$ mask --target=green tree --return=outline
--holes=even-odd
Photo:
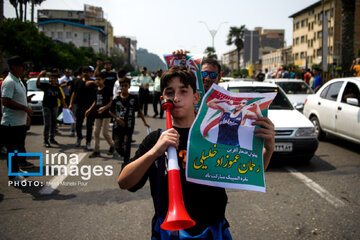
[[[237,52],[237,69],[239,72],[240,66],[239,67],[240,57],[240,51],[243,49],[244,45],[244,37],[245,25],[241,25],[240,27],[234,27],[236,26],[230,27],[227,40],[227,45],[235,45]]]
[[[217,59],[217,57],[216,53],[215,48],[211,47],[207,47],[204,52],[207,56],[209,58],[213,58]]]
[[[342,5],[341,9],[342,19],[342,44],[341,57],[342,67],[345,71],[349,71],[350,67],[351,66],[354,54],[354,31],[355,9],[355,1],[353,0],[341,0]]]
[[[42,5],[40,4],[46,0],[30,0],[31,2],[31,23],[35,22],[34,21],[34,9],[36,5]]]

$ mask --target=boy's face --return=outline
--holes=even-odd
[[[120,88],[121,92],[127,94],[128,92],[128,90],[130,86],[128,82],[120,82]]]
[[[205,71],[209,73],[204,79],[203,77],[203,84],[205,92],[207,92],[211,87],[213,83],[217,84],[218,83],[220,79],[220,75],[218,73],[219,69],[214,65],[205,63],[205,64],[202,65],[201,70],[201,71]],[[217,74],[218,75],[214,78],[211,78],[209,74],[213,72]]]
[[[104,81],[106,80],[99,77],[96,77],[95,83],[97,86],[101,86],[104,85]]]
[[[163,98],[172,100],[174,103],[174,107],[171,112],[174,118],[185,118],[192,115],[189,114],[194,113],[194,105],[198,103],[199,99],[199,93],[193,93],[193,90],[189,84],[187,87],[181,82],[179,77],[174,77],[165,88],[162,94]]]

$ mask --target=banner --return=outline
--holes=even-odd
[[[200,95],[200,99],[199,104],[196,105],[197,110],[200,106],[201,100],[203,97],[205,93],[202,80],[201,73],[201,67],[202,57],[194,57],[186,55],[180,55],[164,54],[164,58],[168,69],[174,66],[184,66],[189,69],[193,71],[196,77],[196,90]]]
[[[254,130],[258,127],[251,124],[260,116],[267,116],[269,106],[276,95],[276,92],[266,93],[235,93],[227,91],[214,83],[203,99],[198,114],[189,132],[186,166],[186,175],[187,181],[207,185],[220,187],[258,191],[265,192],[265,186],[263,162],[263,139],[254,136]]]

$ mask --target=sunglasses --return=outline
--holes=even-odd
[[[208,76],[212,79],[216,79],[218,75],[218,74],[214,72],[203,71],[201,72],[202,78],[208,77],[206,76],[210,75]]]

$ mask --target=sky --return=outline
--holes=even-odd
[[[104,15],[113,26],[115,36],[128,36],[137,38],[137,48],[143,48],[162,57],[163,54],[167,54],[177,49],[185,49],[194,54],[202,54],[207,47],[212,45],[212,38],[205,24],[199,21],[205,22],[210,30],[218,30],[214,39],[214,47],[220,59],[222,54],[235,49],[235,47],[226,45],[227,36],[231,26],[238,26],[245,25],[250,31],[259,26],[268,29],[285,29],[285,39],[287,47],[292,44],[292,19],[288,17],[319,0],[303,0],[299,1],[289,0],[252,0],[248,1],[240,0],[183,0],[179,1],[169,0],[58,0],[47,0],[35,9],[59,9],[84,10],[84,3],[103,8]],[[15,17],[15,11],[8,0],[4,0],[4,15],[8,18]],[[27,17],[30,19],[30,12]]]

